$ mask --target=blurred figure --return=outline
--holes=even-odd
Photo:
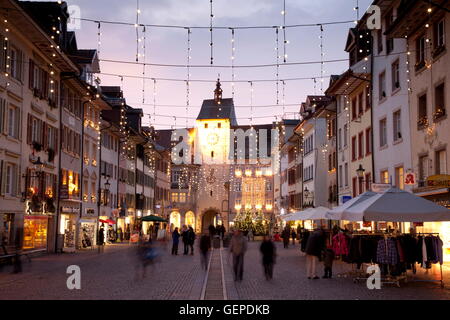
[[[266,279],[267,280],[271,280],[273,277],[273,267],[276,261],[276,248],[274,244],[268,236],[264,236],[263,241],[260,247],[260,251],[262,255],[262,262]]]
[[[321,255],[326,246],[325,245],[325,238],[324,231],[320,229],[316,229],[308,238],[305,249],[307,266],[307,275],[308,279],[319,279],[316,272],[316,263],[318,259]]]
[[[220,234],[222,241],[224,238],[224,237],[226,230],[223,224],[220,226]]]
[[[17,228],[16,232],[15,243],[15,247],[16,251],[15,253],[13,269],[13,273],[21,273],[22,271],[22,267],[21,256],[23,244],[23,228]]]
[[[296,233],[294,229],[292,229],[292,234],[291,232],[292,239],[292,243],[294,247],[295,245]]]
[[[322,256],[324,267],[324,274],[323,278],[325,279],[328,278],[328,279],[332,278],[332,268],[335,255],[333,249],[332,251],[331,245],[328,245],[323,251]]]
[[[254,239],[253,232],[252,228],[250,228],[247,234],[248,241],[253,241]]]
[[[120,226],[117,231],[117,235],[118,241],[122,242],[123,240],[123,234],[122,229]]]
[[[288,226],[286,226],[283,231],[281,235],[281,236],[283,239],[284,248],[288,248],[289,246],[290,232]]]
[[[149,265],[153,265],[156,259],[159,255],[159,251],[152,243],[150,238],[147,242],[141,234],[136,250],[137,256],[136,271],[135,280],[138,280],[139,276],[139,269],[143,270],[141,271],[142,278],[146,278],[146,270]]]
[[[104,225],[102,224],[98,232],[97,241],[98,249],[98,253],[100,253],[104,251],[105,238],[104,235]]]
[[[232,253],[233,259],[234,281],[243,281],[243,276],[244,256],[247,249],[247,239],[245,238],[240,230],[236,230],[231,240],[230,247],[230,252]]]
[[[172,233],[172,238],[173,242],[172,247],[172,255],[178,255],[178,249],[180,234],[178,231],[178,227],[176,227],[174,231]]]
[[[194,244],[196,237],[196,235],[192,227],[189,227],[188,232],[188,244],[191,250],[191,255],[195,254],[194,253]]]
[[[184,246],[184,250],[183,254],[186,255],[188,254],[189,250],[189,235],[188,228],[184,224],[181,235],[183,244]]]
[[[215,229],[214,225],[211,224],[208,228],[211,241],[212,241],[213,237],[214,237],[216,229]]]
[[[8,234],[5,227],[2,232],[0,238],[1,245],[5,255],[9,255],[8,254],[7,250],[6,245],[8,245]]]
[[[209,236],[205,234],[201,236],[200,241],[201,262],[201,264],[203,269],[207,270],[208,266],[208,259],[209,251],[211,247],[211,240]]]

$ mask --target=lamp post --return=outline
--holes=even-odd
[[[371,184],[372,180],[370,179],[364,179],[364,176],[365,170],[362,166],[361,163],[356,171],[357,176],[360,184],[360,189],[362,190],[362,188],[361,184],[364,182],[368,183],[368,188],[366,189],[370,190],[371,188]]]

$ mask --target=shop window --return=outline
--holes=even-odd
[[[380,177],[381,183],[388,184],[389,182],[389,172],[386,170],[382,171],[381,170]]]
[[[24,235],[23,248],[24,250],[31,249],[45,249],[47,246],[47,236],[48,222],[48,218],[44,216],[33,216],[25,215],[24,220]]]

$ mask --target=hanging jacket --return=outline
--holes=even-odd
[[[306,254],[315,256],[320,257],[321,257],[322,251],[325,247],[326,243],[325,242],[325,236],[323,231],[321,230],[317,230],[312,233],[309,237],[305,250]]]
[[[334,251],[335,255],[348,255],[349,251],[348,244],[346,236],[342,233],[338,233],[333,237],[332,242],[332,250]]]
[[[436,238],[436,250],[437,260],[442,266],[443,262],[443,242],[438,235]]]
[[[396,246],[395,241],[394,239],[387,239],[383,240],[379,240],[378,242],[377,253],[377,263],[382,264],[394,265],[398,263],[398,254]]]
[[[427,254],[427,250],[425,240],[425,238],[422,238],[422,259],[421,264],[422,268],[426,268]]]

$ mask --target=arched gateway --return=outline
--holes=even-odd
[[[215,226],[217,225],[219,220],[220,220],[220,214],[218,210],[214,209],[208,209],[203,213],[202,218],[202,222],[201,232],[204,233],[208,233],[209,231],[208,229],[210,225],[214,225]]]

